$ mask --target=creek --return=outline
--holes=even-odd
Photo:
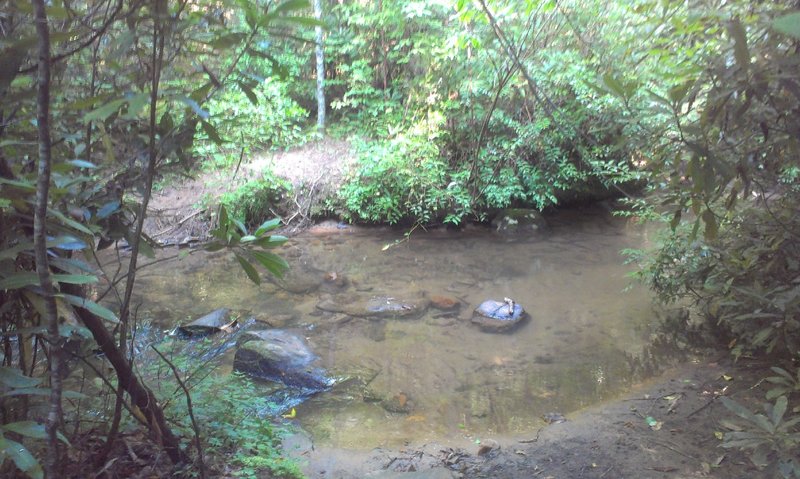
[[[622,249],[646,247],[652,232],[598,208],[563,212],[548,218],[551,228],[546,234],[506,237],[480,226],[458,231],[415,231],[405,242],[402,230],[345,228],[314,229],[293,238],[278,252],[294,268],[283,287],[270,281],[254,286],[229,254],[198,252],[141,270],[136,291],[144,313],[164,330],[221,307],[250,311],[256,319],[301,333],[339,384],[297,406],[296,420],[319,445],[343,448],[388,447],[423,441],[473,442],[481,437],[529,433],[544,425],[543,415],[555,412],[565,414],[614,397],[643,378],[634,361],[645,348],[656,321],[649,292],[626,275],[635,267],[623,265]],[[444,296],[460,301],[461,309],[453,313],[431,308],[415,318],[376,320],[320,311],[316,306],[323,300],[347,293],[393,297]],[[485,333],[468,321],[474,309],[487,298],[502,301],[507,296],[523,306],[531,318],[509,333]],[[390,412],[380,399],[392,398],[404,412]]]

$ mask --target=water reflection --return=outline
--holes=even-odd
[[[566,413],[614,396],[638,379],[636,358],[640,357],[654,318],[648,293],[637,287],[622,293],[629,283],[619,250],[644,245],[645,232],[601,211],[564,213],[552,221],[552,231],[545,236],[509,239],[485,231],[416,233],[407,241],[382,252],[383,247],[402,236],[402,232],[336,230],[328,234],[304,234],[281,252],[293,266],[293,273],[283,283],[251,284],[235,262],[224,254],[193,254],[182,260],[143,271],[137,291],[145,307],[175,323],[222,306],[251,311],[255,318],[277,327],[302,330],[328,370],[340,378],[340,384],[297,408],[299,421],[320,442],[342,447],[365,447],[497,433],[523,433],[542,425],[541,415],[555,411]],[[344,293],[396,298],[449,297],[462,303],[460,311],[448,312],[432,308],[414,319],[365,319],[317,309],[319,301],[341,298]],[[532,318],[510,334],[485,334],[469,322],[471,311],[486,299],[512,298],[529,312]]]

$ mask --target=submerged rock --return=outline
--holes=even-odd
[[[488,300],[482,303],[473,313],[472,322],[477,325],[483,330],[487,332],[506,332],[511,330],[527,317],[527,315],[521,305],[509,300],[503,301]]]
[[[414,408],[414,403],[408,395],[402,391],[386,398],[381,401],[381,407],[388,412],[402,414],[409,414]],[[365,400],[366,402],[366,395]]]
[[[197,338],[207,336],[218,332],[226,327],[230,327],[234,322],[231,317],[231,310],[227,308],[220,308],[209,313],[185,325],[179,326],[176,330],[176,334],[182,338]]]
[[[275,280],[276,284],[281,288],[288,292],[295,294],[305,294],[313,292],[321,286],[325,272],[309,266],[294,266],[281,278]]]
[[[511,208],[500,211],[492,221],[491,225],[497,232],[506,234],[529,233],[536,233],[545,231],[547,228],[547,224],[543,216],[539,211],[533,209]]]
[[[272,329],[273,330],[251,331],[245,333],[242,337],[234,358],[234,369],[256,377],[281,383],[287,386],[315,391],[321,391],[327,389],[335,382],[328,378],[324,370],[316,365],[318,358],[310,349],[304,339],[297,335],[284,330]]]
[[[428,301],[424,299],[408,300],[385,296],[373,296],[357,294],[339,295],[322,301],[317,304],[317,308],[324,311],[347,314],[351,316],[382,319],[380,318],[394,319],[416,317],[422,314],[428,308]]]
[[[431,306],[437,309],[444,311],[450,311],[458,309],[462,303],[457,299],[449,296],[439,295],[432,295],[430,299]]]

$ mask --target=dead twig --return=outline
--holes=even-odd
[[[196,211],[188,215],[182,219],[177,222],[176,224],[172,225],[165,229],[152,235],[151,238],[154,238],[175,230],[182,226],[186,222],[190,219],[206,211],[206,207]]]
[[[682,451],[674,447],[669,444],[663,443],[650,439],[653,444],[666,448],[678,454],[695,461],[700,462],[700,460],[696,457]]]
[[[207,478],[202,447],[200,440],[200,431],[193,410],[191,395],[188,389],[180,377],[180,375],[175,366],[172,362],[153,345],[151,347],[171,369],[176,380],[181,388],[184,392],[186,399],[188,412],[191,420],[192,426],[195,436],[195,444],[198,455],[200,470],[200,475],[201,479]]]

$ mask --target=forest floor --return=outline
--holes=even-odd
[[[768,370],[766,365],[744,360],[734,364],[725,352],[720,352],[720,359],[686,363],[673,368],[622,395],[616,400],[569,414],[566,422],[551,424],[521,437],[502,436],[486,439],[480,444],[465,445],[463,439],[445,443],[409,444],[403,448],[356,451],[319,447],[301,432],[288,437],[284,445],[286,453],[300,462],[309,478],[353,479],[366,477],[388,479],[498,478],[599,479],[664,479],[706,477],[723,478],[751,478],[770,477],[755,468],[740,451],[721,449],[719,435],[726,430],[720,423],[732,417],[719,400],[720,396],[732,397],[752,410],[759,410],[765,393],[761,384]],[[194,179],[169,184],[154,192],[146,231],[151,238],[166,244],[204,240],[213,221],[214,200],[221,195],[260,175],[265,167],[292,183],[295,193],[287,202],[288,234],[311,225],[310,214],[312,204],[338,188],[353,157],[347,141],[326,139],[292,151],[266,154],[242,165],[238,172],[207,171]]]

